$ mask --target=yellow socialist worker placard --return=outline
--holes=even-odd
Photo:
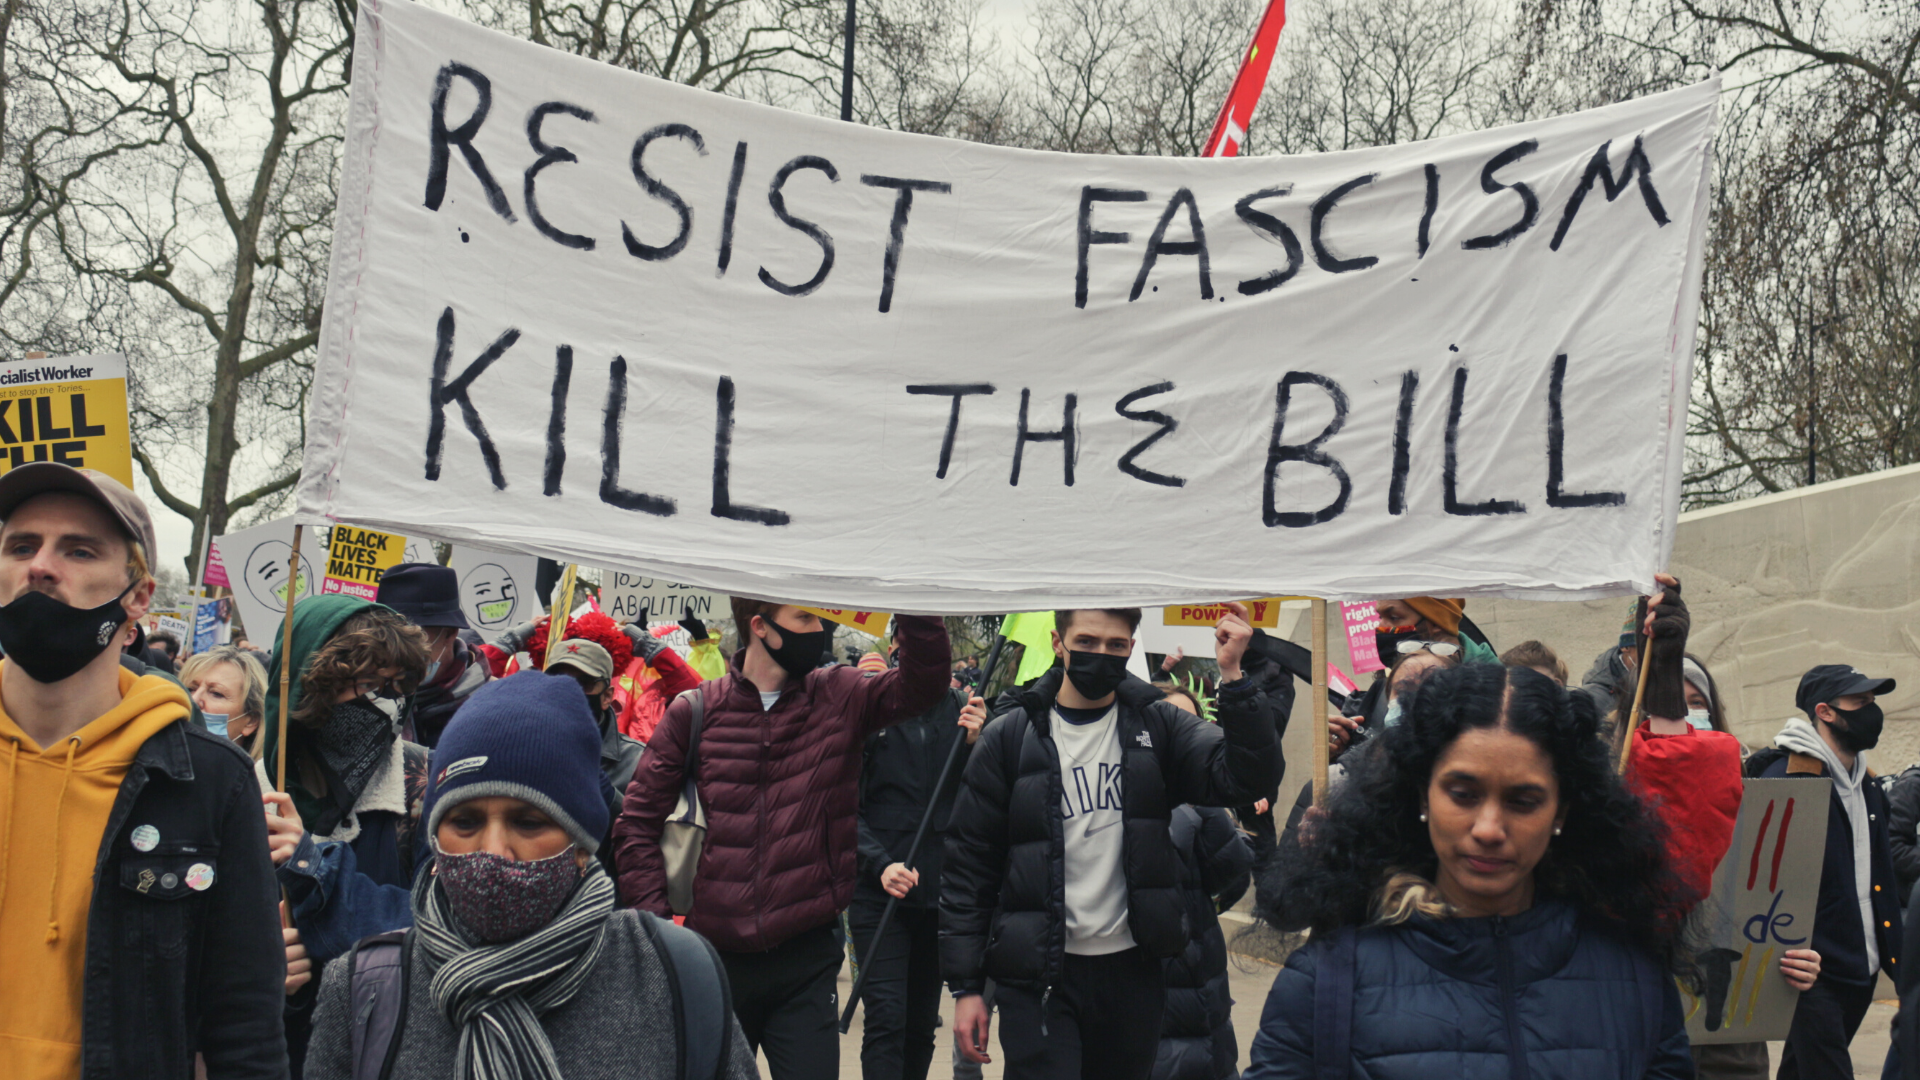
[[[0,473],[36,461],[52,461],[101,472],[132,488],[133,483],[125,357],[116,353],[0,362]]]

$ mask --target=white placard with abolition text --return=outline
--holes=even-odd
[[[730,616],[730,610],[721,598],[709,591],[646,576],[616,571],[606,571],[603,576],[602,607],[615,620],[645,623],[676,623],[689,612],[704,621]]]

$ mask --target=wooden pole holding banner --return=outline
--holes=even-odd
[[[1310,727],[1315,734],[1313,768],[1313,806],[1320,807],[1326,803],[1331,754],[1330,737],[1325,732],[1328,697],[1327,670],[1328,660],[1327,601],[1317,598],[1312,600],[1312,691]]]
[[[557,603],[550,609],[546,654],[541,665],[543,669],[554,658],[558,646],[565,634],[570,616],[576,584],[577,564],[569,563],[566,567],[558,587]]]
[[[1637,660],[1638,674],[1636,692],[1628,715],[1621,720],[1624,724],[1618,766],[1618,770],[1623,776],[1627,771],[1632,745],[1632,736],[1641,719],[1650,666],[1648,655],[1653,634],[1649,630],[1642,642]]]
[[[294,610],[301,587],[300,574],[300,552],[304,526],[295,524],[289,561],[289,574],[280,653],[282,664],[279,676],[278,723],[278,739],[276,749],[276,791],[286,792],[286,770],[291,666],[293,661],[291,644]]]

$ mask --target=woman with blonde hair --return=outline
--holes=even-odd
[[[265,741],[258,736],[263,721],[267,679],[265,669],[252,653],[231,645],[224,645],[190,656],[181,666],[179,678],[202,713],[211,732],[222,735],[249,751],[256,761],[262,757]]]

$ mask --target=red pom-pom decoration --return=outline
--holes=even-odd
[[[590,612],[574,619],[569,623],[562,639],[581,639],[591,641],[604,647],[612,658],[616,675],[624,671],[633,659],[631,641],[612,618],[600,612]],[[549,620],[542,619],[526,644],[526,650],[531,657],[535,668],[543,670],[547,652]]]

